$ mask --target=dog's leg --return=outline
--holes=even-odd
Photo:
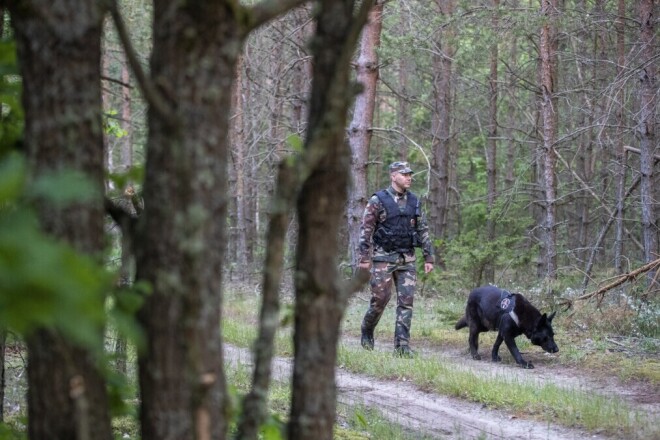
[[[516,361],[522,368],[529,369],[533,369],[534,367],[532,363],[524,360],[515,342],[515,339],[510,337],[505,337],[504,340],[510,352]]]
[[[501,358],[498,353],[501,345],[504,339],[499,331],[495,342],[492,349],[492,361],[495,362],[501,362]]]
[[[474,324],[470,326],[469,341],[470,352],[473,359],[476,360],[482,360],[478,353],[478,349],[479,341],[478,343],[479,335],[479,331]]]

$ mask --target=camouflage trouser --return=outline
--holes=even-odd
[[[369,332],[373,332],[381,317],[391,297],[391,289],[393,282],[397,293],[397,302],[394,338],[394,346],[397,347],[409,344],[413,305],[413,299],[416,282],[416,269],[415,262],[403,263],[374,261],[372,266],[370,283],[372,295],[369,308],[364,317],[362,324],[362,329]]]

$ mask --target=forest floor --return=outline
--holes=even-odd
[[[420,437],[444,439],[571,439],[613,439],[600,433],[582,431],[531,419],[512,413],[488,408],[484,405],[428,392],[407,381],[405,375],[395,380],[380,380],[372,377],[350,373],[339,367],[336,374],[339,405],[357,406],[376,409],[384,419],[418,433]],[[418,356],[436,357],[443,362],[480,374],[507,378],[520,381],[534,381],[541,385],[551,383],[557,386],[580,390],[605,396],[616,396],[653,420],[660,420],[660,394],[658,389],[648,384],[628,381],[624,383],[614,377],[601,377],[597,374],[544,361],[545,354],[539,350],[524,355],[537,366],[532,370],[521,369],[513,364],[498,364],[486,361],[472,361],[464,350],[415,346]],[[275,358],[273,366],[274,379],[287,382],[290,378],[291,360],[287,358]],[[250,350],[227,346],[226,351],[227,359],[242,363],[250,363]],[[344,336],[341,344],[356,346],[360,343],[355,337]],[[391,350],[390,344],[377,342],[376,350]],[[660,435],[659,429],[651,436]]]

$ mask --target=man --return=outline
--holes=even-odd
[[[391,185],[386,189],[379,191],[371,197],[365,209],[360,230],[359,255],[359,268],[371,271],[370,287],[372,295],[369,306],[362,323],[361,345],[368,350],[374,349],[374,331],[391,296],[391,288],[393,283],[397,293],[397,302],[394,338],[395,355],[410,358],[413,354],[409,345],[414,293],[416,282],[416,264],[415,247],[421,247],[425,261],[424,268],[425,274],[433,270],[434,260],[433,246],[429,236],[428,227],[422,214],[419,199],[409,189],[411,185],[413,172],[407,162],[394,162],[389,167]]]

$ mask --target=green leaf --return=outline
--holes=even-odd
[[[287,144],[288,144],[293,151],[298,152],[302,152],[303,150],[304,143],[302,138],[297,134],[290,134],[286,139]]]
[[[0,211],[0,324],[5,326],[25,336],[35,329],[42,327],[56,329],[75,342],[91,349],[102,347],[102,329],[105,323],[104,298],[112,283],[112,277],[102,266],[89,257],[79,254],[70,247],[41,233],[34,213],[18,205],[16,209]]]
[[[25,178],[25,163],[22,157],[18,153],[13,153],[0,163],[0,204],[16,201],[21,194],[24,188]]]
[[[65,170],[47,174],[37,179],[31,187],[32,195],[40,199],[45,199],[57,206],[62,207],[74,202],[83,202],[88,201],[100,196],[101,188],[97,188],[91,179],[79,171]]]

